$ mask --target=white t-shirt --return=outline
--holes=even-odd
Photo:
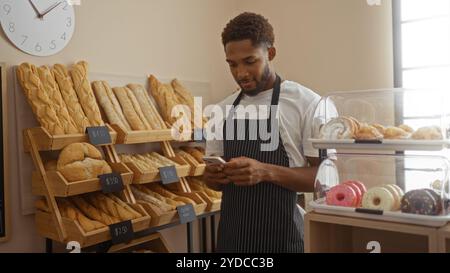
[[[281,84],[278,112],[278,120],[281,139],[289,158],[289,167],[302,167],[306,166],[306,161],[305,157],[318,157],[318,150],[314,149],[309,141],[312,131],[311,125],[316,106],[319,102],[321,97],[311,90],[295,82],[289,81],[283,81]],[[239,105],[245,106],[254,105],[259,119],[267,119],[272,96],[273,90],[271,89],[254,96],[243,95]],[[222,140],[208,140],[206,143],[206,155],[224,156]],[[218,104],[225,115],[229,115],[229,109],[239,94],[238,91],[225,99]],[[265,108],[257,107],[264,104]]]

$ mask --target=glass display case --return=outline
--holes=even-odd
[[[332,93],[322,98],[316,108],[312,124],[311,141],[316,149],[361,149],[403,151],[408,150],[417,150],[434,151],[441,150],[450,146],[449,136],[450,120],[450,90],[430,89],[384,89],[382,90],[373,90]]]
[[[439,156],[415,155],[350,154],[333,153],[323,160],[318,170],[315,182],[314,199],[310,204],[313,210],[321,213],[407,223],[430,226],[443,226],[450,220],[448,171],[450,162],[447,158]]]

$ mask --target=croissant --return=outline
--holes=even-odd
[[[337,139],[353,139],[356,131],[357,127],[356,123],[350,119],[345,117],[337,117],[339,118],[334,118],[322,127],[320,131],[319,137],[322,139],[332,140]]]

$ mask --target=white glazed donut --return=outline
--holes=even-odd
[[[393,195],[395,201],[393,207],[392,206],[392,211],[396,211],[400,209],[401,199],[401,197],[397,190],[393,185],[389,184],[381,186],[385,188]]]
[[[390,193],[390,191],[385,188],[381,187],[375,187],[370,189],[364,194],[362,203],[362,207],[364,208],[377,210],[390,211],[393,209],[395,202],[394,196]]]
[[[348,118],[344,117],[338,117],[334,118],[326,124],[320,129],[320,136],[319,134],[320,139],[332,140],[343,139],[353,139],[356,130],[356,126],[354,122]]]

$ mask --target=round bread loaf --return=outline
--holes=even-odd
[[[74,143],[65,147],[60,153],[57,164],[57,169],[69,182],[85,180],[96,178],[100,175],[113,172],[111,168],[105,160],[103,160],[102,155],[98,149],[89,143]]]

